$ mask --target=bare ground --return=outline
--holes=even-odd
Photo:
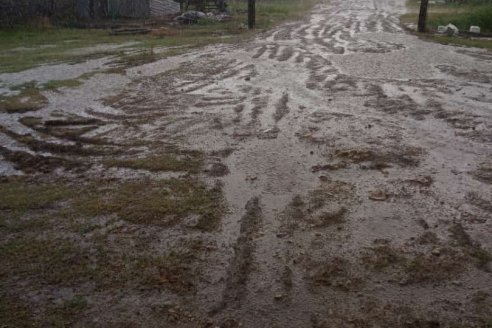
[[[397,17],[403,10],[403,1],[335,0],[318,6],[304,21],[285,24],[246,43],[213,47],[129,69],[125,74],[100,74],[90,77],[79,87],[43,93],[49,104],[28,112],[0,112],[1,200],[1,291],[0,314],[2,325],[66,325],[89,327],[490,327],[492,318],[492,277],[491,273],[492,231],[492,54],[475,49],[457,48],[424,42],[401,31]]]

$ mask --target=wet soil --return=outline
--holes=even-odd
[[[116,292],[88,294],[90,307],[78,317],[83,326],[134,325],[174,327],[489,327],[492,316],[492,274],[489,254],[492,250],[492,198],[491,179],[492,131],[492,54],[478,49],[466,49],[425,42],[402,31],[397,17],[405,10],[403,0],[335,0],[318,5],[304,20],[280,26],[244,44],[214,46],[126,70],[126,75],[96,74],[78,88],[45,93],[50,104],[32,113],[0,114],[0,172],[5,175],[41,175],[43,179],[66,177],[85,180],[112,179],[168,178],[170,173],[104,165],[115,158],[138,158],[171,149],[203,154],[204,170],[188,173],[222,189],[227,209],[218,228],[199,234],[194,230],[171,227],[150,232],[149,245],[156,248],[160,239],[172,243],[183,238],[203,238],[214,247],[206,247],[205,260],[198,263],[201,278],[194,280],[192,292],[133,290],[122,296]],[[25,297],[24,301],[43,307],[42,300]],[[168,304],[157,312],[148,310],[157,304]]]

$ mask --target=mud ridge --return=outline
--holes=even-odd
[[[234,255],[230,263],[228,271],[222,300],[218,307],[211,312],[217,312],[231,306],[238,306],[245,295],[247,291],[248,278],[253,266],[255,248],[256,250],[255,235],[259,230],[262,220],[262,212],[259,197],[254,197],[248,201],[245,207],[246,211],[245,215],[241,219],[239,236],[234,247]]]

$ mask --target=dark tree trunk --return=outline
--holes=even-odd
[[[253,29],[255,26],[255,0],[248,0],[248,25],[249,29]]]
[[[426,31],[426,20],[427,14],[428,0],[421,0],[420,12],[419,15],[418,28],[418,32],[423,33],[427,32]]]

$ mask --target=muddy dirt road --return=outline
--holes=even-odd
[[[49,105],[33,114],[0,114],[3,131],[1,137],[4,175],[22,172],[21,152],[49,157],[54,149],[22,144],[19,134],[39,135],[38,123],[21,118],[34,115],[43,121],[76,117],[92,118],[99,125],[77,141],[86,147],[90,140],[102,136],[116,145],[129,141],[166,141],[204,154],[206,170],[197,175],[209,184],[221,187],[228,210],[216,231],[204,232],[188,229],[192,217],[166,229],[145,228],[149,248],[166,247],[183,238],[203,240],[208,247],[192,293],[177,293],[169,290],[135,291],[117,297],[95,291],[88,293],[89,302],[101,302],[87,310],[80,320],[90,325],[122,321],[152,326],[183,327],[208,326],[241,327],[406,327],[489,326],[492,319],[492,279],[489,255],[492,249],[492,54],[480,50],[440,45],[419,40],[400,29],[398,17],[404,10],[404,0],[333,0],[317,7],[303,21],[286,24],[243,44],[219,46],[129,69],[126,75],[103,74],[92,77],[80,87],[47,94]],[[83,172],[72,173],[66,164],[46,163],[48,175],[85,179],[90,176],[105,179],[169,178],[180,174],[101,166],[101,155],[81,152],[74,155],[68,151],[62,154],[85,164]],[[118,149],[129,157],[152,154],[153,148]],[[168,304],[166,315],[151,314],[154,304]],[[48,141],[70,144],[73,140],[54,135]],[[1,79],[20,79],[19,73]]]

